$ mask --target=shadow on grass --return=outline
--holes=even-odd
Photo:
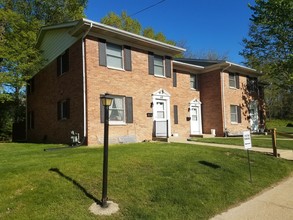
[[[95,202],[100,205],[102,204],[101,201],[96,198],[91,194],[81,185],[75,180],[70,177],[67,176],[63,173],[57,168],[50,168],[49,171],[54,172],[58,174],[62,177],[71,182],[81,190],[87,197],[91,199]]]
[[[205,161],[199,161],[200,164],[210,167],[214,169],[217,169],[222,167],[216,164]]]

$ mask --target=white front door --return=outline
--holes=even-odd
[[[156,137],[166,137],[167,135],[168,124],[167,117],[167,101],[165,100],[156,100],[155,102],[154,111],[155,129],[156,133]]]
[[[200,102],[197,100],[193,100],[190,104],[190,118],[191,134],[195,135],[198,134],[202,134],[202,128],[201,111],[201,102]]]
[[[199,117],[199,107],[197,106],[192,106],[190,109],[190,116],[191,120],[190,118],[191,124],[191,134],[200,134],[200,130]]]
[[[250,104],[249,112],[250,116],[250,121],[251,131],[254,132],[258,131],[258,112],[257,101],[252,101]]]

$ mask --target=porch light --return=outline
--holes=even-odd
[[[100,98],[102,102],[102,105],[105,107],[109,107],[112,103],[113,98],[110,97],[108,93],[104,93],[106,94],[100,97],[102,98]]]

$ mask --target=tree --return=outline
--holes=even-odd
[[[12,127],[10,123],[23,121],[25,118],[25,89],[26,81],[39,70],[42,63],[41,51],[35,48],[38,32],[42,25],[48,25],[78,19],[84,17],[83,10],[87,3],[87,0],[59,0],[61,1],[49,0],[44,1],[38,0],[0,0],[0,103],[10,107],[4,109],[10,113],[1,111],[1,116],[7,120],[0,120],[0,134],[4,132],[5,122],[8,128]]]
[[[101,23],[115,27],[119,29],[144,36],[153,39],[166,43],[173,45],[175,45],[175,42],[170,40],[166,39],[166,36],[161,32],[160,32],[156,34],[154,30],[151,27],[143,28],[138,20],[134,19],[127,15],[128,14],[124,11],[120,14],[122,15],[117,15],[116,13],[112,12],[108,13],[108,15],[107,15],[101,19]]]
[[[266,95],[271,95],[272,91],[277,92],[278,96],[271,97],[267,103],[272,115],[278,117],[293,117],[293,106],[285,104],[288,103],[293,102],[293,35],[293,2],[290,0],[256,0],[254,6],[250,5],[249,6],[253,13],[249,30],[248,37],[243,40],[244,48],[240,54],[244,57],[249,65],[267,74],[264,78],[270,86],[266,91]],[[285,116],[284,111],[276,113],[273,107],[279,105],[286,105],[287,111]]]

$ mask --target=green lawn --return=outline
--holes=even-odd
[[[222,138],[218,137],[220,138],[192,138],[192,141],[195,141],[209,143],[225,144],[232,145],[236,145],[243,146],[243,138],[241,137],[232,137]],[[258,147],[271,148],[272,150],[272,139],[270,135],[259,135],[257,136],[252,136],[252,146],[254,147]],[[285,138],[277,138],[277,149],[289,149],[293,150],[293,139],[289,140]]]
[[[257,153],[251,152],[252,183],[249,182],[249,177],[246,153],[244,150],[226,149],[202,146],[179,144],[155,143],[145,143],[110,146],[109,153],[109,178],[108,193],[109,199],[119,204],[120,211],[110,217],[98,217],[91,214],[88,210],[93,201],[101,198],[103,148],[85,147],[55,151],[43,152],[43,148],[54,147],[59,145],[12,144],[0,144],[0,219],[51,219],[207,219],[252,196],[265,188],[287,176],[293,171],[292,161],[288,161]]]

